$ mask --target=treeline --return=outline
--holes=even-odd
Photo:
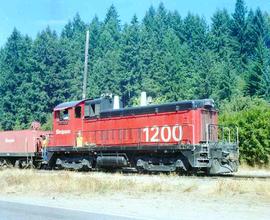
[[[101,94],[108,92],[120,95],[125,105],[132,105],[137,102],[137,98],[141,91],[145,91],[157,102],[161,102],[188,99],[212,98],[218,103],[238,96],[255,96],[270,101],[270,15],[260,9],[248,10],[243,0],[237,0],[235,10],[231,15],[226,9],[216,11],[213,15],[209,25],[204,18],[190,13],[185,17],[181,17],[177,11],[168,11],[162,3],[156,8],[150,7],[141,22],[135,14],[130,23],[122,25],[115,7],[110,7],[104,20],[100,21],[96,16],[90,23],[82,21],[78,13],[63,29],[60,35],[48,27],[39,33],[35,39],[23,35],[15,28],[0,52],[0,121],[1,129],[8,129],[27,128],[32,121],[36,120],[42,123],[46,122],[54,106],[64,101],[81,99],[84,55],[85,34],[86,30],[90,30],[88,97],[97,97]]]

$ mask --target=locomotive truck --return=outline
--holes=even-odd
[[[218,113],[214,105],[214,101],[209,99],[181,101],[163,104],[154,104],[135,107],[123,108],[118,97],[104,96],[96,99],[86,99],[62,103],[56,106],[53,111],[53,128],[51,132],[37,131],[32,135],[31,150],[26,151],[26,139],[22,138],[15,144],[0,141],[0,158],[1,164],[9,164],[22,166],[30,161],[33,166],[54,169],[93,170],[99,169],[112,170],[118,169],[142,172],[178,172],[216,174],[229,173],[237,171],[239,154],[238,143],[238,131],[232,136],[232,130],[218,126]],[[40,147],[40,139],[47,135],[48,145]],[[0,139],[8,139],[5,132],[0,132]],[[15,134],[20,131],[8,131]],[[22,130],[21,137],[25,135]]]

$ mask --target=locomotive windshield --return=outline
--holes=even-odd
[[[55,112],[55,118],[61,120],[59,121],[69,120],[69,113],[68,109],[63,109],[65,110],[60,110]]]

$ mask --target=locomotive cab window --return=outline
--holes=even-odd
[[[69,120],[69,113],[68,109],[66,109],[64,110],[56,111],[55,114],[55,118],[61,120],[59,121]]]
[[[69,113],[68,109],[64,109],[66,110],[60,111],[60,120],[68,120],[69,118]]]
[[[74,109],[75,113],[75,118],[81,118],[81,106],[79,106],[75,107],[75,111]]]

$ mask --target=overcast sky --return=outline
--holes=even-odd
[[[15,26],[20,31],[24,34],[27,34],[32,37],[35,37],[37,33],[49,25],[53,29],[55,29],[59,33],[64,26],[78,11],[84,21],[89,22],[96,15],[102,20],[105,16],[106,12],[112,3],[117,9],[120,19],[122,23],[130,21],[132,16],[136,14],[140,20],[144,15],[147,9],[152,5],[156,8],[162,1],[168,10],[176,10],[183,16],[190,12],[204,16],[208,22],[210,20],[212,15],[217,8],[227,8],[229,12],[233,12],[235,3],[235,0],[162,0],[164,1],[156,0],[0,0],[0,47],[4,44]],[[262,10],[270,12],[270,0],[245,0],[247,7],[255,9],[259,6]]]

